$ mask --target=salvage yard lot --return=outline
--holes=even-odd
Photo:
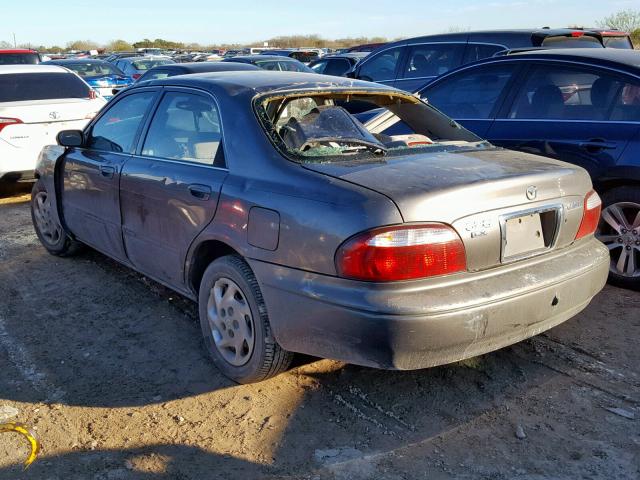
[[[547,333],[509,348],[459,364],[411,372],[388,372],[306,357],[298,358],[294,369],[266,382],[237,386],[217,372],[203,348],[195,304],[92,250],[70,259],[50,257],[36,240],[29,215],[28,195],[0,199],[0,406],[18,409],[16,420],[33,427],[42,445],[41,455],[25,474],[20,464],[27,456],[27,447],[15,434],[0,435],[0,479],[94,479],[98,480],[223,478],[414,479],[474,478],[637,479],[640,473],[640,293],[607,287],[583,313]]]

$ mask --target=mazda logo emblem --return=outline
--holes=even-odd
[[[526,195],[527,199],[531,200],[535,200],[537,197],[537,187],[535,186],[529,186],[526,190]]]

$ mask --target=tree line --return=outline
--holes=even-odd
[[[32,48],[44,53],[59,53],[73,51],[101,50],[108,51],[128,51],[140,48],[157,48],[173,50],[210,51],[216,49],[230,49],[239,48],[246,45],[231,43],[208,44],[190,43],[172,41],[159,38],[153,39],[146,38],[133,43],[120,39],[113,40],[105,44],[101,44],[91,40],[77,40],[66,43],[64,47],[55,45],[51,46],[27,44],[17,45],[22,48]],[[341,48],[370,43],[379,43],[388,42],[387,38],[381,36],[373,37],[348,37],[336,39],[326,39],[316,33],[311,35],[301,35],[279,36],[255,42],[254,46],[262,46],[265,41],[268,45],[283,48],[311,47],[318,48]],[[596,23],[597,27],[612,29],[616,29],[630,33],[636,48],[640,48],[640,10],[626,9],[604,18]],[[10,48],[14,46],[10,42],[0,41],[0,48]],[[458,31],[457,27],[448,29],[448,31]]]

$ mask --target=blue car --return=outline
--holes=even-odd
[[[62,66],[71,70],[81,76],[86,83],[87,83],[103,97],[109,100],[114,94],[114,90],[117,91],[125,88],[133,84],[134,80],[130,77],[126,75],[119,69],[113,65],[105,61],[96,59],[62,59],[45,62],[43,63]]]
[[[611,251],[610,283],[636,289],[640,288],[640,51],[612,49],[555,49],[527,52],[486,59],[450,72],[438,78],[418,92],[421,97],[468,129],[498,146],[546,156],[581,166],[590,173],[594,185],[603,199],[603,211],[597,235]],[[402,123],[381,114],[368,120],[381,123],[384,133],[393,134],[407,129]],[[360,117],[372,117],[370,112]]]

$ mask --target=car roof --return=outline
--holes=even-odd
[[[222,91],[231,96],[246,94],[254,95],[258,93],[264,93],[276,91],[285,91],[301,89],[341,89],[362,90],[400,92],[394,88],[379,84],[346,78],[309,73],[293,72],[278,72],[262,70],[248,72],[236,71],[206,73],[183,76],[178,76],[144,82],[145,86],[157,85],[162,86],[168,85],[177,86],[194,87],[214,91]]]
[[[558,49],[554,49],[519,52],[512,55],[500,58],[523,58],[521,57],[536,58],[574,60],[595,63],[604,63],[615,64],[619,66],[631,67],[632,69],[636,69],[640,68],[640,52],[634,50],[607,48],[603,49],[585,48],[569,48]]]
[[[264,60],[266,59],[270,61],[280,60],[287,61],[297,61],[291,57],[278,55],[267,55],[257,54],[255,55],[245,55],[232,57],[233,59],[250,61],[255,60]],[[233,61],[229,59],[223,60],[227,62]]]
[[[588,36],[597,36],[597,32],[589,30],[562,28],[537,28],[535,29],[507,29],[485,30],[457,32],[430,35],[403,39],[385,44],[378,48],[374,52],[396,46],[408,45],[419,43],[426,43],[434,41],[460,41],[496,43],[520,42],[531,39],[534,35],[541,39],[550,36],[556,36],[569,35],[573,32],[579,32],[583,35]]]
[[[38,53],[34,50],[28,49],[0,49],[0,54],[18,54],[29,53],[33,54]]]
[[[185,63],[170,64],[157,66],[149,70],[151,71],[158,69],[169,69],[177,71],[181,71],[187,73],[198,73],[213,72],[232,71],[236,70],[239,71],[243,70],[260,71],[259,67],[247,63],[233,62],[189,62]]]
[[[0,65],[0,74],[9,74],[32,73],[68,73],[69,71],[60,66],[54,65],[45,65],[40,64],[36,65]]]
[[[346,58],[361,59],[366,57],[369,56],[370,52],[343,52],[345,53],[329,54],[319,58],[318,60],[322,59],[339,58]]]
[[[65,59],[61,59],[51,60],[41,63],[47,65],[60,65],[73,64],[86,63],[90,64],[101,63],[111,65],[110,63],[105,61],[101,59],[91,58],[67,58]]]

